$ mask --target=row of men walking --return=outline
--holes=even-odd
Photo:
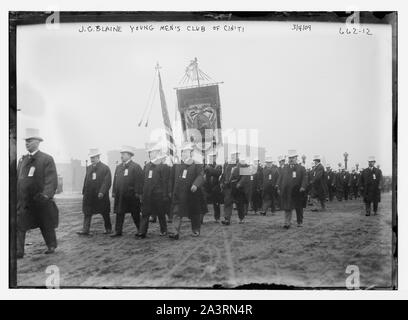
[[[136,238],[143,239],[147,235],[150,216],[157,216],[160,224],[160,235],[179,240],[183,220],[189,218],[193,236],[199,236],[204,215],[207,211],[207,201],[214,205],[214,217],[217,222],[221,220],[220,204],[224,204],[223,226],[230,226],[234,204],[238,213],[239,223],[243,223],[250,204],[262,209],[263,215],[270,207],[273,211],[277,208],[285,211],[284,226],[287,230],[291,226],[292,212],[296,212],[298,227],[303,225],[303,211],[307,204],[307,195],[319,200],[323,209],[326,198],[327,182],[329,176],[323,168],[319,157],[315,157],[315,167],[309,172],[297,162],[298,156],[295,150],[289,150],[287,165],[284,157],[279,157],[279,167],[274,164],[271,157],[267,157],[265,167],[257,166],[256,170],[235,152],[230,155],[229,161],[222,166],[216,163],[217,155],[211,154],[208,164],[202,165],[193,160],[193,145],[186,143],[181,150],[181,162],[170,167],[165,162],[166,156],[162,154],[161,147],[156,146],[148,150],[149,160],[143,168],[133,160],[133,148],[123,147],[121,151],[121,163],[116,168],[112,182],[110,168],[100,161],[100,154],[97,149],[92,149],[89,155],[91,163],[86,170],[83,189],[83,203],[84,223],[79,235],[90,235],[92,215],[101,214],[104,220],[105,232],[115,238],[122,236],[125,214],[130,212],[137,231]],[[17,258],[23,258],[26,230],[40,228],[47,247],[46,255],[55,252],[57,245],[55,229],[58,225],[58,209],[53,199],[58,183],[54,160],[51,156],[39,150],[39,143],[44,140],[39,136],[38,130],[29,129],[25,138],[28,154],[22,157],[18,163],[17,198]],[[367,215],[372,202],[376,213],[378,201],[377,193],[380,188],[381,171],[374,167],[375,160],[370,159],[369,167],[363,171],[359,179],[359,184],[367,207]],[[117,215],[114,231],[110,219],[111,206],[109,194],[111,187],[114,200],[113,212]],[[168,232],[166,214],[172,221],[171,232]]]

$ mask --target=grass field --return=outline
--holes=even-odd
[[[283,285],[313,288],[317,287],[332,288],[345,286],[347,265],[356,265],[360,270],[360,288],[389,288],[392,284],[391,194],[383,194],[378,216],[365,217],[362,200],[329,203],[327,213],[305,211],[303,228],[297,228],[295,223],[289,231],[282,228],[283,212],[261,216],[250,212],[244,224],[238,224],[236,211],[233,216],[233,222],[229,228],[213,222],[212,213],[207,214],[199,238],[192,237],[188,220],[183,224],[181,240],[175,241],[159,236],[158,223],[151,224],[147,239],[139,240],[134,238],[136,231],[130,216],[126,217],[123,237],[113,239],[103,233],[103,221],[101,216],[93,216],[92,237],[80,237],[75,233],[82,227],[81,198],[61,196],[56,200],[60,210],[60,225],[57,231],[59,246],[54,255],[44,255],[45,246],[39,230],[32,230],[27,235],[26,255],[23,260],[18,260],[17,275],[18,286],[45,286],[48,266],[55,265],[59,270],[61,287],[209,287],[217,286],[234,287],[255,284]],[[112,223],[116,218],[112,215]]]

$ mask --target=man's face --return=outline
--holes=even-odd
[[[39,140],[35,139],[27,139],[25,142],[26,147],[27,151],[31,153],[37,150],[38,150],[40,142]]]
[[[330,167],[326,167],[327,172],[328,171],[331,171],[331,168]]]
[[[154,150],[150,152],[149,153],[149,159],[152,160],[157,158],[159,154],[159,150]]]
[[[183,150],[181,153],[181,157],[183,161],[185,160],[189,160],[187,159],[191,158],[191,150]]]
[[[272,166],[272,162],[269,162],[269,161],[265,163],[266,165],[266,167],[271,168]]]
[[[122,162],[126,162],[131,159],[131,155],[130,154],[126,152],[122,152],[121,155],[121,160]]]
[[[370,168],[374,167],[375,163],[375,161],[369,161],[369,166]]]
[[[317,165],[321,162],[319,160],[314,160],[313,162],[315,167]]]
[[[281,160],[280,162],[279,160],[279,164],[281,167],[285,165],[285,160]]]
[[[289,157],[289,164],[296,164],[297,162],[297,156],[293,157]]]
[[[91,157],[90,158],[91,164],[93,165],[97,163],[98,161],[99,163],[100,157],[98,154],[97,156]]]

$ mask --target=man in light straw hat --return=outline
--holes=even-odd
[[[378,210],[378,204],[380,201],[381,192],[382,180],[383,179],[381,170],[375,167],[375,163],[376,161],[374,156],[370,156],[368,159],[368,168],[364,169],[361,175],[360,184],[361,192],[366,208],[366,216],[371,216],[371,203],[373,210],[375,216]]]
[[[282,208],[285,212],[285,219],[284,228],[289,229],[291,224],[292,212],[294,209],[296,212],[298,227],[301,227],[303,223],[303,210],[305,206],[305,202],[304,200],[307,183],[307,177],[305,168],[296,162],[298,155],[296,150],[289,150],[288,153],[289,164],[282,168],[281,174],[278,181],[278,189],[281,196]]]
[[[115,199],[114,204],[114,211],[116,214],[115,233],[111,237],[118,237],[122,236],[123,225],[124,223],[125,214],[130,212],[135,225],[138,231],[140,224],[140,209],[143,190],[143,171],[139,164],[132,161],[132,158],[134,154],[133,148],[128,146],[123,146],[120,152],[122,163],[117,166],[115,172],[112,191],[112,195]]]
[[[164,156],[162,153],[162,148],[160,145],[156,144],[148,150],[149,161],[144,168],[144,180],[143,189],[142,208],[141,225],[139,233],[137,234],[137,238],[145,238],[148,230],[149,222],[149,216],[157,216],[159,221],[160,229],[160,236],[164,236],[167,235],[166,207],[168,199],[169,174],[169,170],[167,170],[167,165],[163,162]]]
[[[104,220],[105,234],[112,234],[112,228],[110,216],[110,204],[109,191],[111,187],[111,173],[109,167],[100,161],[100,156],[101,154],[97,148],[91,148],[88,155],[90,159],[91,164],[87,167],[82,191],[83,197],[83,202],[82,206],[84,215],[83,229],[77,233],[80,235],[90,235],[90,230],[92,215],[97,214],[101,214]]]
[[[57,246],[57,242],[55,229],[58,225],[58,209],[53,199],[55,193],[58,185],[58,178],[55,165],[54,160],[51,156],[39,150],[39,144],[44,140],[40,137],[38,129],[30,128],[26,130],[25,143],[28,154],[24,155],[18,162],[17,175],[17,258],[23,258],[26,232],[31,229],[40,228],[43,237],[48,248],[46,254],[54,253]]]
[[[278,167],[274,163],[272,156],[267,156],[265,159],[265,166],[263,169],[263,182],[262,186],[263,194],[262,193],[263,205],[261,215],[266,215],[268,209],[271,208],[271,212],[273,213],[275,212],[278,199],[277,198],[277,193],[279,173]]]
[[[194,149],[193,145],[190,143],[185,143],[181,150],[181,163],[173,165],[169,190],[172,190],[172,209],[174,213],[173,220],[173,233],[169,234],[169,237],[175,240],[178,240],[180,235],[181,226],[183,218],[191,218],[192,235],[197,238],[200,234],[201,222],[201,216],[203,213],[203,206],[202,202],[203,198],[201,188],[204,182],[203,171],[202,165],[195,162],[192,158],[192,153]]]

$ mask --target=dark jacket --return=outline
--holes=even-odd
[[[263,194],[270,193],[274,191],[278,184],[279,175],[279,171],[278,167],[274,166],[270,167],[270,168],[265,166],[263,170],[263,185],[262,183]]]
[[[220,184],[220,178],[222,174],[222,167],[221,165],[213,164],[208,164],[207,166],[206,164],[204,171],[204,175],[205,179],[204,188],[207,194],[207,200],[218,202],[222,202],[222,196]]]
[[[144,182],[143,187],[142,210],[144,214],[150,214],[152,209],[152,201],[168,201],[169,190],[168,192],[170,173],[169,166],[163,163],[157,164],[151,163],[153,162],[148,162],[144,168]]]
[[[117,213],[138,212],[140,209],[140,198],[143,192],[143,171],[141,167],[136,163],[131,160],[126,164],[124,163],[120,164],[116,167],[113,184],[112,193],[115,199],[114,204],[114,212]]]
[[[301,208],[305,206],[304,196],[304,192],[300,192],[300,188],[306,189],[308,181],[307,180],[307,174],[305,169],[302,165],[298,164],[292,166],[288,164],[282,168],[281,173],[279,177],[278,184],[281,197],[281,204],[283,210],[291,210],[297,208]]]
[[[26,155],[21,158],[18,164],[17,173],[17,219],[18,227],[25,230],[33,229],[41,226],[41,219],[48,219],[52,220],[54,227],[58,227],[58,209],[53,199],[58,183],[56,168],[53,158],[49,155],[38,150],[33,157]],[[48,200],[42,196],[48,196]]]
[[[86,171],[82,193],[83,195],[83,211],[85,215],[101,214],[105,214],[110,212],[110,204],[109,191],[112,183],[111,178],[111,173],[109,167],[101,162],[99,162],[94,165],[91,165],[86,168]],[[103,196],[100,200],[98,197],[99,192],[103,194]]]
[[[172,168],[172,172],[169,186],[169,190],[172,190],[173,197],[172,198],[172,204],[174,213],[182,217],[189,217],[196,215],[204,214],[205,212],[203,203],[204,199],[201,188],[204,182],[202,165],[196,163],[188,164],[183,162],[179,164],[175,164]],[[192,184],[196,186],[197,190],[194,192],[191,191]]]
[[[365,202],[380,202],[381,193],[382,177],[382,172],[380,169],[373,167],[372,169],[368,168],[364,169],[361,175],[360,180],[360,187],[363,198]]]
[[[238,163],[232,170],[230,178],[232,190],[232,195],[235,201],[243,200],[248,203],[251,198],[251,186],[250,175],[245,175],[241,174],[240,169],[243,168],[249,168],[249,165],[243,165]]]
[[[311,195],[313,198],[317,198],[321,200],[324,200],[328,194],[326,173],[322,164],[320,163],[315,166],[314,167],[311,174]]]

